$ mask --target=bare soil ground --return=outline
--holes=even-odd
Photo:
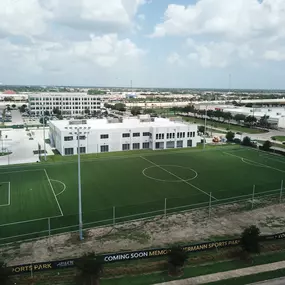
[[[84,242],[79,242],[77,233],[72,233],[59,235],[48,238],[0,248],[0,254],[5,258],[8,265],[15,265],[38,262],[42,262],[61,259],[67,259],[80,256],[86,252],[94,251],[98,254],[131,250],[136,250],[157,247],[161,247],[176,243],[186,243],[206,241],[210,239],[219,239],[226,238],[230,236],[239,236],[242,230],[246,227],[253,224],[257,225],[261,230],[261,234],[268,234],[279,233],[285,231],[285,204],[265,205],[261,208],[248,211],[250,204],[233,204],[229,206],[224,206],[218,207],[212,210],[210,219],[208,210],[201,210],[171,215],[143,221],[131,222],[113,227],[106,227],[87,230]]]

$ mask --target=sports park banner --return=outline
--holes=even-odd
[[[155,248],[157,249],[152,249],[136,251],[123,252],[110,254],[98,255],[96,259],[104,263],[108,263],[124,261],[130,260],[147,259],[162,256],[166,256],[170,250],[170,248]],[[15,275],[40,271],[53,270],[71,268],[75,266],[75,261],[78,259],[68,259],[66,260],[54,261],[20,265],[16,266],[9,267],[12,275]],[[181,247],[188,253],[197,252],[223,248],[236,246],[240,244],[241,239],[228,239],[230,240],[225,240],[195,244],[185,245]],[[285,232],[277,234],[271,235],[261,236],[261,241],[267,241],[281,239],[285,239]]]

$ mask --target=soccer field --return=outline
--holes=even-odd
[[[115,157],[110,156],[96,159],[83,160],[81,165],[83,217],[84,228],[120,222],[138,218],[143,218],[163,214],[166,206],[168,213],[191,209],[203,205],[207,206],[210,199],[213,205],[226,202],[231,198],[250,199],[254,186],[255,195],[280,195],[281,181],[285,179],[285,158],[250,149],[225,147],[220,149],[202,150],[185,150],[174,152],[155,152],[146,154]],[[57,233],[70,231],[78,229],[78,214],[77,165],[76,160],[56,163],[41,163],[32,165],[0,167],[0,244]]]

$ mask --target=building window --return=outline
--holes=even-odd
[[[130,150],[130,144],[123,144],[122,146],[122,150],[125,151],[126,150]]]
[[[86,153],[86,147],[80,147],[80,154],[82,154]]]
[[[73,155],[74,153],[74,149],[72,148],[65,148],[65,155]]]
[[[64,141],[72,141],[73,140],[73,136],[66,136],[68,137],[64,137]]]
[[[190,132],[187,132],[187,136],[189,139],[190,136]]]
[[[86,138],[86,136],[79,136],[79,140],[85,140]]]
[[[133,150],[137,150],[140,149],[140,143],[133,143]]]
[[[109,135],[107,134],[101,134],[100,137],[102,139],[108,139],[109,137]]]
[[[101,153],[102,152],[109,152],[109,146],[107,145],[104,145],[100,146]]]
[[[182,148],[183,146],[183,141],[177,141],[177,148]]]
[[[122,136],[124,138],[130,137],[130,133],[123,133]]]
[[[192,147],[192,140],[188,140],[187,142],[187,146],[190,147]]]
[[[193,137],[195,137],[195,132],[193,132]]]
[[[156,134],[156,139],[159,139],[159,134]]]
[[[140,137],[140,133],[133,133],[133,137]]]
[[[185,138],[185,132],[183,132],[183,138]]]
[[[150,133],[148,132],[143,132],[143,136],[150,136]]]
[[[150,146],[149,142],[145,142],[144,144],[143,142],[143,149],[149,149],[150,147]]]

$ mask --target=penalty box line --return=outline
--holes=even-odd
[[[148,159],[144,157],[140,156],[141,158],[157,167],[171,175],[183,182],[194,188],[199,191],[214,199],[214,200],[218,200],[218,199],[208,193],[204,191],[198,187],[192,184],[180,177],[164,168]]]
[[[225,154],[241,159],[243,159],[256,164],[257,165],[267,168],[272,169],[276,171],[278,171],[284,173],[285,173],[285,171],[274,167],[272,167],[268,165],[261,163],[257,162],[253,160],[248,159],[241,156],[236,155],[226,152],[222,152]]]
[[[8,182],[0,182],[0,184],[8,184],[8,203],[6,204],[0,204],[0,207],[9,206],[11,205],[11,190],[10,181]]]

